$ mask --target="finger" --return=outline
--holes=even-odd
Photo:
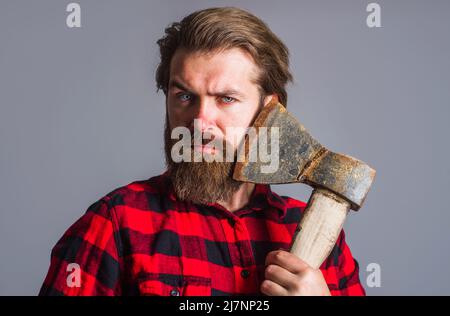
[[[260,289],[263,294],[270,296],[287,296],[289,291],[278,284],[270,280],[264,280],[261,284]]]
[[[265,279],[272,281],[286,289],[288,291],[293,289],[298,281],[298,276],[281,267],[280,266],[271,264],[266,267],[265,272]]]
[[[281,250],[277,250],[269,253],[266,258],[266,266],[270,264],[278,265],[284,268],[294,274],[298,274],[308,269],[312,269],[308,264],[299,258],[295,255],[286,251]]]

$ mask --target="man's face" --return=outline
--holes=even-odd
[[[243,135],[242,129],[235,129],[233,136],[226,132],[227,127],[239,127],[246,128],[251,124],[260,107],[260,93],[256,81],[258,68],[254,63],[251,56],[242,50],[238,49],[231,49],[225,51],[206,54],[198,53],[189,53],[183,50],[178,50],[172,59],[170,71],[170,78],[167,99],[167,109],[170,129],[181,126],[193,129],[194,119],[197,119],[200,124],[202,131],[208,131],[215,137],[234,143],[232,137],[236,137],[239,142]],[[208,151],[208,148],[198,148],[194,149]]]
[[[229,198],[238,188],[240,184],[231,178],[234,163],[226,162],[187,162],[175,163],[171,160],[170,151],[174,141],[170,139],[170,131],[177,127],[186,127],[194,132],[194,120],[198,121],[196,128],[203,132],[208,132],[212,137],[203,143],[206,144],[212,139],[223,141],[225,150],[226,142],[235,152],[245,133],[245,128],[249,127],[263,105],[260,92],[255,82],[258,74],[258,69],[250,55],[241,49],[232,49],[210,53],[190,52],[181,49],[176,52],[171,61],[170,78],[167,95],[167,117],[165,138],[166,146],[166,158],[176,192],[181,199],[201,203],[210,203]],[[213,154],[214,150],[209,146],[192,146],[192,150],[206,154]]]

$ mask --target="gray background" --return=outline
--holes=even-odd
[[[382,28],[373,29],[366,27],[367,1],[96,1],[80,0],[82,24],[80,30],[66,27],[66,6],[70,1],[34,1],[0,0],[0,251],[0,295],[36,295],[48,269],[50,250],[66,229],[95,201],[116,187],[161,173],[164,167],[162,138],[164,114],[164,94],[156,94],[154,72],[158,59],[156,41],[163,33],[164,27],[197,9],[213,6],[234,5],[249,10],[263,19],[290,49],[295,83],[289,87],[289,109],[323,144],[334,150],[352,155],[370,163],[379,173],[362,211],[350,215],[345,226],[348,244],[361,266],[360,280],[366,284],[368,263],[375,262],[381,265],[381,288],[366,288],[369,295],[450,295],[449,210],[445,205],[449,187],[449,141],[450,63],[449,59],[450,1],[378,1],[382,10]],[[310,189],[301,185],[274,186],[275,191],[304,200],[308,199]]]

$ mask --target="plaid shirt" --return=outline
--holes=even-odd
[[[179,201],[176,197],[170,180],[166,173],[143,181],[137,181],[113,191],[89,207],[86,213],[74,224],[67,231],[52,250],[50,267],[39,295],[203,295],[261,295],[259,288],[264,279],[265,259],[269,252],[280,248],[289,249],[294,232],[305,208],[305,203],[288,197],[281,197],[271,191],[270,186],[257,184],[247,205],[233,213],[218,204],[200,205]],[[365,295],[365,291],[360,283],[358,262],[353,258],[342,231],[330,255],[320,268],[332,295]],[[78,272],[79,284],[67,282],[76,277]],[[76,263],[80,269],[76,271],[71,264]]]

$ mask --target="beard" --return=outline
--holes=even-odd
[[[166,165],[176,194],[181,201],[189,201],[198,204],[202,204],[215,203],[219,201],[226,201],[230,199],[234,193],[238,190],[242,183],[232,179],[235,163],[226,161],[221,162],[215,161],[208,162],[203,160],[199,162],[195,162],[193,158],[193,145],[191,148],[192,158],[190,162],[183,161],[179,162],[174,162],[171,157],[171,152],[172,146],[178,141],[171,139],[171,132],[166,114],[164,138]],[[223,150],[222,157],[225,157],[225,148],[228,148],[225,141],[223,141],[222,150]],[[203,140],[204,145],[211,140]],[[193,136],[191,138],[191,146],[194,142]]]

